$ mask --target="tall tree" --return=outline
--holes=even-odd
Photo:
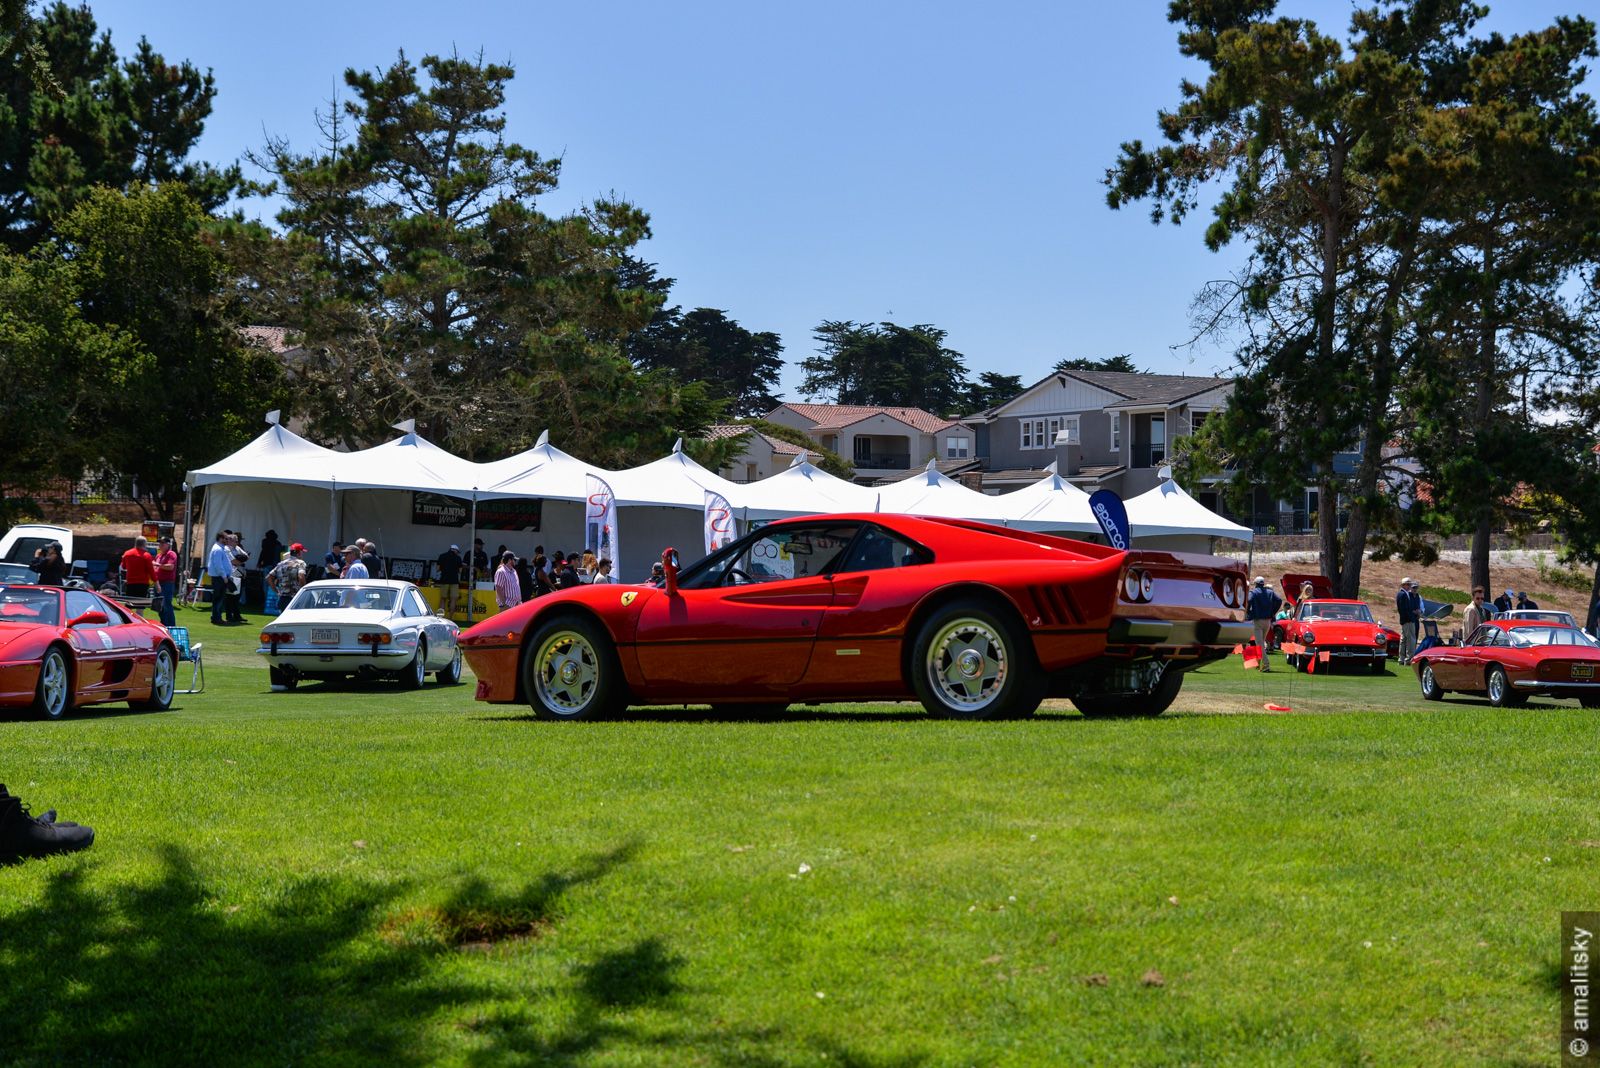
[[[1139,373],[1140,369],[1134,364],[1130,354],[1121,354],[1098,359],[1085,357],[1060,359],[1051,369],[1057,372],[1073,370],[1092,371],[1106,371],[1130,373]]]
[[[966,370],[962,354],[944,346],[946,332],[927,323],[906,327],[889,322],[865,325],[847,321],[824,321],[814,331],[820,352],[800,362],[805,375],[800,391],[808,397],[825,396],[840,404],[919,407],[941,415],[958,415],[967,395]]]
[[[258,431],[263,411],[282,406],[287,396],[278,356],[241,343],[221,256],[207,232],[209,219],[181,185],[171,184],[123,191],[94,189],[59,225],[61,243],[46,250],[73,278],[81,320],[123,343],[122,359],[98,381],[90,381],[77,414],[78,432],[94,445],[89,460],[101,471],[118,477],[124,490],[167,519],[182,500],[185,474],[244,444]]]
[[[1181,222],[1214,183],[1224,183],[1204,239],[1213,251],[1242,236],[1252,247],[1248,264],[1238,277],[1206,294],[1207,328],[1238,328],[1241,379],[1218,427],[1240,469],[1239,487],[1258,482],[1282,495],[1310,481],[1319,491],[1318,527],[1322,568],[1340,594],[1355,597],[1371,519],[1387,506],[1382,482],[1385,449],[1393,426],[1395,381],[1409,355],[1403,326],[1421,227],[1418,203],[1405,210],[1381,201],[1380,186],[1388,159],[1411,143],[1428,111],[1429,72],[1456,60],[1461,36],[1479,15],[1478,7],[1462,0],[1411,0],[1353,12],[1349,49],[1306,19],[1272,18],[1275,0],[1174,0],[1168,17],[1180,26],[1179,49],[1210,68],[1204,83],[1184,83],[1179,107],[1159,117],[1168,144],[1153,150],[1129,141],[1106,179],[1114,209],[1144,198],[1153,201],[1152,219]],[[1347,475],[1334,457],[1355,448],[1361,459]],[[1350,508],[1346,538],[1338,535],[1341,503]]]
[[[658,313],[648,328],[629,337],[625,348],[635,365],[645,370],[671,371],[683,382],[702,382],[712,395],[727,400],[729,412],[739,417],[765,414],[780,403],[775,391],[783,365],[781,340],[775,332],[751,332],[719,309],[698,308],[685,313],[676,307]]]
[[[87,8],[58,1],[34,19],[17,0],[5,0],[0,35],[19,43],[0,50],[0,242],[17,251],[32,248],[46,237],[54,220],[59,220],[95,186],[125,189],[155,182],[179,182],[208,212],[219,208],[243,184],[238,166],[220,168],[188,159],[203,131],[216,91],[212,76],[187,61],[170,63],[142,38],[132,56],[122,60]]]
[[[504,455],[550,426],[564,447],[598,463],[620,463],[664,450],[679,433],[689,438],[718,417],[721,408],[703,384],[677,382],[666,372],[637,372],[622,352],[621,340],[648,324],[664,298],[630,270],[631,249],[649,235],[648,216],[623,200],[604,198],[573,214],[550,217],[536,205],[558,182],[560,164],[505,138],[505,90],[514,69],[475,58],[427,55],[415,66],[403,55],[379,72],[346,71],[345,84],[354,96],[322,116],[324,142],[316,153],[298,154],[280,139],[251,157],[276,176],[287,205],[277,218],[288,232],[283,242],[241,227],[231,240],[246,288],[263,318],[298,329],[312,354],[300,373],[313,431],[352,444],[382,436],[395,419],[414,416],[429,435],[466,456]]]
[[[992,371],[983,371],[975,380],[968,383],[962,405],[963,411],[967,413],[980,412],[1004,403],[1024,391],[1021,377],[1017,375],[1005,375]]]

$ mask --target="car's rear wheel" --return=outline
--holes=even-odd
[[[526,642],[523,665],[524,692],[536,717],[560,720],[590,719],[613,713],[625,705],[626,690],[620,667],[611,639],[598,624],[585,617],[566,615],[553,618],[536,629]]]
[[[65,654],[58,648],[53,647],[47,650],[42,661],[33,708],[36,713],[52,720],[60,720],[69,711],[72,703],[72,683],[71,670]]]
[[[165,645],[157,650],[150,695],[146,700],[128,702],[131,708],[143,711],[164,711],[170,708],[175,691],[176,672],[174,652]]]
[[[426,641],[419,638],[414,658],[402,671],[400,677],[401,684],[405,689],[414,690],[422,688],[426,679]]]
[[[1588,709],[1600,709],[1600,696],[1585,696],[1580,698],[1581,707]]]
[[[931,715],[954,719],[1002,719],[1031,716],[1043,698],[1046,681],[1035,660],[1026,635],[1015,622],[979,599],[961,599],[939,607],[922,625],[913,648],[911,681],[918,696]]]
[[[463,672],[463,655],[458,645],[450,662],[446,667],[436,672],[436,679],[440,684],[449,685],[454,685],[460,682]]]
[[[1526,695],[1517,693],[1511,686],[1506,672],[1498,665],[1490,665],[1486,677],[1486,691],[1491,704],[1497,707],[1517,707],[1526,703]]]
[[[1422,695],[1426,700],[1435,701],[1441,700],[1445,692],[1438,684],[1431,664],[1425,663],[1419,675],[1419,683]]]
[[[1073,698],[1073,703],[1085,717],[1095,718],[1155,717],[1164,712],[1173,702],[1181,689],[1184,674],[1177,670],[1166,670],[1149,693],[1099,694],[1086,694]]]
[[[269,681],[271,689],[275,691],[293,691],[297,686],[301,677],[299,673],[282,667],[270,666],[269,671]]]

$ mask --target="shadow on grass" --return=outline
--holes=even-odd
[[[587,722],[600,723],[630,722],[643,723],[790,723],[813,722],[869,723],[936,722],[936,718],[917,706],[907,704],[907,711],[875,711],[883,703],[866,703],[866,707],[858,708],[838,705],[794,706],[781,710],[751,710],[729,711],[706,707],[660,706],[629,707],[626,711]],[[1076,710],[1040,709],[1036,716],[1014,721],[970,721],[985,730],[1001,729],[1009,722],[1087,722]],[[482,715],[467,717],[478,722],[545,722],[544,718],[528,713],[509,713],[498,715]]]
[[[682,959],[658,936],[642,937],[583,959],[581,944],[562,947],[578,959],[557,984],[530,985],[522,962],[562,921],[561,898],[571,888],[604,879],[630,861],[634,847],[625,845],[565,871],[549,871],[515,893],[498,892],[479,879],[468,880],[436,905],[396,908],[406,885],[377,885],[341,874],[301,876],[241,908],[223,884],[208,884],[184,850],[167,847],[154,875],[106,886],[91,864],[60,864],[34,899],[0,915],[0,1063],[277,1064],[331,1061],[408,1066],[464,1055],[469,1063],[500,1064],[510,1059],[574,1065],[628,1051],[651,1060],[699,1056],[704,1063],[788,1064],[792,1057],[766,1059],[767,1049],[795,1052],[796,1040],[777,1029],[695,1028],[684,1023]],[[887,1064],[823,1044],[835,1065]]]

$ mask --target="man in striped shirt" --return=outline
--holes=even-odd
[[[515,607],[521,603],[520,584],[514,568],[516,558],[513,552],[507,551],[502,555],[500,565],[494,576],[495,597],[499,610],[503,611]]]

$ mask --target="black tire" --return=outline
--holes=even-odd
[[[176,691],[176,660],[175,651],[169,646],[163,645],[157,650],[151,693],[148,699],[128,702],[130,708],[141,711],[165,711],[170,708]]]
[[[1371,674],[1378,675],[1384,674],[1387,666],[1387,659],[1374,659],[1370,665],[1370,670]]]
[[[1166,670],[1154,689],[1148,694],[1114,694],[1082,695],[1072,699],[1073,703],[1086,718],[1146,718],[1160,715],[1172,704],[1181,689],[1184,672],[1174,669]]]
[[[455,685],[460,682],[463,672],[463,654],[458,644],[453,658],[447,667],[436,672],[435,676],[438,682],[443,685]]]
[[[1580,705],[1585,709],[1600,709],[1600,696],[1586,696],[1580,698]]]
[[[536,718],[558,720],[586,720],[614,714],[625,708],[628,696],[619,661],[609,634],[596,622],[586,616],[563,614],[546,620],[529,635],[524,644],[522,671],[523,692]]]
[[[51,720],[60,720],[71,710],[73,703],[73,679],[72,666],[66,654],[58,647],[50,647],[42,659],[33,708],[34,713]]]
[[[1418,675],[1422,695],[1426,700],[1435,701],[1441,700],[1446,692],[1438,684],[1430,664],[1425,662]]]
[[[426,641],[419,638],[416,651],[414,657],[401,672],[399,678],[403,688],[409,690],[422,689],[426,679]]]
[[[269,682],[272,687],[280,688],[286,691],[293,691],[297,686],[300,680],[300,674],[278,667],[269,667]]]
[[[912,648],[910,672],[914,690],[929,714],[943,718],[991,720],[1030,717],[1043,699],[1047,681],[1037,663],[1030,639],[1010,613],[996,611],[987,600],[963,597],[938,607],[921,625]]]
[[[1496,707],[1518,707],[1526,703],[1526,695],[1516,693],[1511,686],[1505,671],[1498,665],[1490,665],[1486,673],[1485,688],[1491,704]]]

